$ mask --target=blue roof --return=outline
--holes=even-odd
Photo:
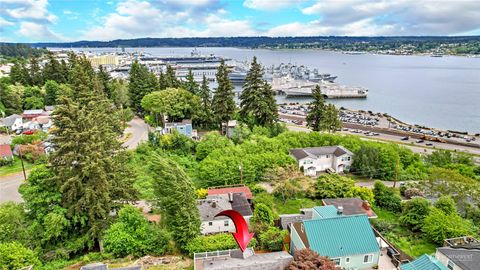
[[[402,270],[450,270],[445,266],[437,259],[433,257],[426,254],[424,254],[415,260],[411,262],[401,265],[400,268]]]
[[[338,214],[337,208],[335,206],[331,205],[326,205],[328,206],[320,206],[314,207],[314,211],[316,211],[321,217],[322,218],[328,218],[340,216]]]
[[[341,216],[329,218],[304,221],[304,226],[310,248],[323,256],[327,256],[331,258],[335,258],[350,255],[374,253],[379,252],[380,248],[372,229],[367,215],[353,215],[351,216]]]

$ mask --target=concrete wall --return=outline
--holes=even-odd
[[[435,256],[444,266],[448,267],[448,263],[449,259],[442,253],[437,250]],[[454,264],[453,270],[464,270],[458,266]]]

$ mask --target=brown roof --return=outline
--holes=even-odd
[[[214,195],[218,195],[232,193],[245,193],[247,199],[252,199],[253,197],[252,193],[249,188],[250,187],[244,186],[237,186],[233,187],[212,187],[208,189],[208,194],[209,196]]]
[[[365,214],[370,218],[376,218],[377,216],[373,210],[369,207],[370,206],[365,204],[368,203],[359,198],[337,198],[335,199],[322,199],[323,205],[332,205],[336,207],[337,208],[340,206],[344,207],[343,208],[343,215],[352,215]]]
[[[10,145],[6,144],[1,144],[0,147],[0,157],[13,157],[13,156],[12,149],[11,151]]]

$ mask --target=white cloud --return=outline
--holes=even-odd
[[[20,25],[19,35],[20,34],[33,40],[42,41],[61,41],[66,39],[62,36],[52,31],[45,25],[33,22],[22,22]]]
[[[5,16],[16,19],[24,20],[28,20],[43,21],[53,23],[57,20],[57,17],[53,14],[49,12],[47,8],[48,2],[47,0],[2,0],[2,12]]]
[[[0,17],[0,27],[11,26],[16,25],[12,22],[4,19],[5,18]]]
[[[253,9],[259,10],[272,11],[277,10],[291,6],[299,3],[303,0],[246,0],[243,2],[243,6]]]

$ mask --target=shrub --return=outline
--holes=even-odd
[[[463,236],[471,235],[475,232],[475,228],[470,220],[466,220],[462,218],[456,213],[447,214],[443,211],[434,207],[430,212],[430,214],[425,218],[424,223],[422,230],[431,241],[439,245],[442,244],[445,239]]]
[[[210,235],[206,236],[198,236],[191,240],[186,246],[186,250],[191,257],[195,253],[213,251],[222,250],[235,249],[239,248],[232,234],[221,233],[221,234]],[[256,247],[256,241],[253,237],[250,243],[249,242],[249,247]]]
[[[400,212],[401,210],[401,198],[396,194],[395,189],[386,187],[384,183],[380,181],[375,181],[373,192],[375,197],[375,201],[376,205],[382,208],[389,210],[393,212]]]
[[[252,218],[251,217],[250,224],[251,226],[255,232],[260,232],[264,231],[270,227],[273,226],[274,222],[274,215],[272,210],[266,205],[261,203],[257,203],[255,207]]]
[[[7,202],[0,205],[0,243],[5,242],[11,242],[15,241],[23,243],[27,241],[29,232],[27,230],[28,225],[23,206],[19,204],[12,202]]]
[[[264,250],[275,251],[279,251],[283,249],[283,242],[285,238],[288,234],[288,231],[279,229],[280,228],[275,227],[271,227],[265,231],[260,233],[259,236],[260,247]]]
[[[441,196],[435,203],[434,205],[436,209],[442,210],[445,214],[449,215],[450,214],[457,213],[457,210],[456,205],[453,199],[449,196]]]
[[[168,234],[148,222],[138,209],[132,206],[124,206],[119,212],[118,221],[111,226],[105,233],[104,238],[104,245],[105,251],[113,254],[118,257],[130,255],[137,256],[142,256],[147,254],[156,255],[161,255],[166,251],[170,238]]]
[[[208,194],[208,190],[203,188],[199,188],[201,189],[197,189],[195,192],[197,196],[198,199],[202,199],[206,198]]]
[[[317,198],[321,199],[328,198],[345,198],[347,194],[354,186],[355,181],[350,178],[334,174],[321,175],[317,180],[316,187],[316,194]]]
[[[333,262],[326,257],[321,256],[317,253],[309,249],[304,249],[300,250],[296,250],[294,255],[294,259],[286,269],[289,270],[314,270],[312,269],[319,270],[340,270],[340,268],[336,267],[334,262]]]
[[[368,201],[372,206],[375,202],[375,200],[373,192],[370,188],[366,187],[362,187],[354,186],[344,195],[347,197],[354,198],[358,198]]]
[[[429,214],[430,210],[430,205],[429,201],[423,198],[415,198],[408,201],[403,204],[402,216],[400,218],[400,222],[407,227],[408,227],[413,231],[418,231],[422,228],[424,221],[425,217]]]
[[[9,243],[0,243],[0,266],[3,269],[10,270],[22,269],[20,268],[31,266],[38,266],[41,264],[39,260],[33,251],[27,248],[21,244],[17,242],[11,242]]]

